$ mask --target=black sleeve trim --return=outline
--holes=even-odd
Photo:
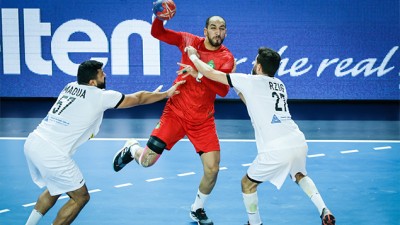
[[[116,105],[114,108],[117,109],[115,108],[119,108],[118,107],[122,102],[124,100],[125,96],[123,93],[122,96],[120,100]]]
[[[228,72],[226,75],[228,83],[230,87],[233,87],[232,81],[231,80],[230,75]]]

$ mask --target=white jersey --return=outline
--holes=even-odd
[[[247,109],[253,126],[255,131],[255,136],[257,147],[259,153],[278,149],[302,146],[305,146],[305,139],[304,135],[299,129],[296,123],[291,118],[287,103],[287,94],[285,85],[277,78],[260,75],[249,75],[237,73],[230,74],[231,83],[243,96],[246,102]]]
[[[71,155],[76,151],[77,147],[96,135],[98,133],[103,117],[104,110],[117,107],[124,97],[122,93],[115,91],[100,89],[94,86],[80,85],[75,81],[66,85],[47,115],[33,132],[60,150],[62,154]]]

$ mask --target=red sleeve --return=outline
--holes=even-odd
[[[160,19],[155,18],[152,24],[151,31],[151,35],[155,38],[171,45],[176,45],[178,46],[181,42],[182,44],[182,35],[178,34],[180,33],[169,29],[165,29],[164,24],[163,26],[163,21],[159,20]]]
[[[202,83],[209,88],[214,92],[219,95],[219,96],[224,97],[228,94],[229,90],[229,86],[215,81],[213,81],[205,77],[204,76],[201,80]]]

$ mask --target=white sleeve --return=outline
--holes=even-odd
[[[102,105],[104,110],[111,109],[109,108],[114,108],[119,105],[120,102],[124,99],[124,95],[121,93],[116,91],[110,90],[104,90],[102,94],[103,95],[102,100]]]
[[[248,77],[252,75],[250,75],[239,73],[233,73],[229,74],[232,84],[232,85],[234,89],[237,94],[241,93],[247,88],[251,86],[250,77]]]

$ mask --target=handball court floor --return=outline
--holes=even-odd
[[[190,206],[194,199],[202,173],[201,162],[190,142],[186,138],[179,142],[170,152],[165,151],[157,163],[151,168],[142,168],[133,162],[117,174],[112,168],[112,159],[116,151],[121,148],[127,138],[135,137],[144,145],[157,119],[105,119],[98,136],[81,146],[74,157],[85,177],[88,188],[91,193],[91,199],[74,222],[79,225],[108,225],[121,224],[144,225],[195,225],[188,216]],[[309,145],[307,164],[308,175],[312,177],[325,201],[337,218],[337,224],[389,225],[400,224],[398,202],[400,202],[400,121],[311,121],[296,121],[305,134]],[[221,160],[219,177],[213,192],[206,204],[206,212],[216,225],[241,225],[248,220],[242,201],[240,181],[256,154],[253,131],[249,120],[217,120],[218,133],[221,140]],[[42,191],[31,180],[23,152],[23,144],[28,133],[40,122],[41,118],[0,118],[0,225],[23,225],[31,211],[38,196]],[[286,224],[307,225],[316,225],[321,223],[316,208],[298,186],[288,178],[279,192],[270,182],[259,186],[259,205],[264,225],[282,225]],[[39,223],[50,225],[58,210],[68,199],[63,196]]]

